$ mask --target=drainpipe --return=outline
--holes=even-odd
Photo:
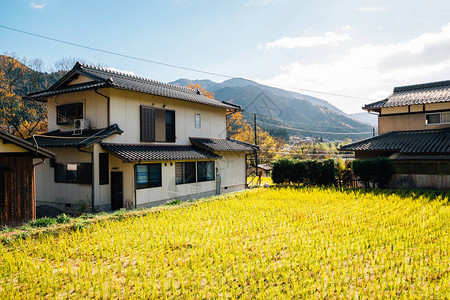
[[[106,98],[107,100],[107,127],[111,126],[110,125],[110,97],[109,97],[105,95],[100,93],[96,88],[94,91],[94,92],[99,95]]]
[[[35,220],[36,218],[36,196],[35,175],[35,167],[45,162],[45,158],[41,158],[41,161],[37,163],[32,165],[33,173],[32,192],[32,219]]]
[[[94,213],[95,213],[95,201],[94,196],[95,192],[94,181],[95,177],[94,162],[94,152],[91,152],[78,148],[76,149],[80,152],[87,153],[91,155],[91,164],[92,164],[91,168],[92,176],[91,189],[91,193],[92,205],[91,212]]]

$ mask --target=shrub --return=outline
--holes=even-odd
[[[376,184],[381,188],[386,188],[393,174],[393,167],[392,162],[389,158],[385,158],[379,157],[381,158],[363,159],[365,160],[358,159],[353,161],[352,167],[354,174],[358,176],[361,180],[365,182],[367,188],[369,183]]]
[[[295,182],[293,173],[294,169],[294,164],[292,160],[288,158],[281,158],[273,163],[272,178],[273,182],[277,184],[284,183]]]
[[[272,179],[274,183],[288,183],[290,182],[299,184],[301,183],[315,185],[321,185],[326,186],[335,184],[336,170],[334,159],[323,160],[325,161],[311,160],[292,160],[285,157],[274,162],[272,173]]]
[[[47,217],[43,217],[45,218],[41,218],[31,221],[29,224],[30,226],[35,228],[38,227],[47,227],[55,224],[56,223],[56,219]]]

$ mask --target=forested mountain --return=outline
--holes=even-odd
[[[358,121],[324,100],[314,97],[267,86],[248,80],[236,78],[219,83],[208,80],[196,80],[180,79],[170,83],[182,86],[187,86],[192,83],[197,84],[215,93],[215,98],[220,101],[230,101],[243,107],[245,111],[244,115],[248,121],[252,121],[252,114],[257,112],[258,125],[271,133],[285,138],[290,135],[315,136],[334,140],[346,138],[359,139],[372,136],[372,126]]]

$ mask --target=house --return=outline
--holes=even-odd
[[[396,87],[391,95],[384,100],[366,105],[362,108],[367,111],[378,115],[378,136],[357,142],[341,147],[341,150],[354,151],[356,158],[388,157],[392,159],[394,166],[394,175],[390,184],[394,188],[419,188],[450,189],[450,81],[441,81],[429,83],[407,86]]]
[[[78,63],[67,74],[47,90],[32,93],[28,96],[38,101],[47,101],[48,111],[49,132],[35,137],[32,142],[41,147],[50,149],[57,154],[57,160],[40,165],[37,169],[36,193],[38,205],[49,205],[68,212],[78,212],[89,209],[100,210],[147,207],[161,204],[172,199],[189,199],[244,189],[246,185],[246,155],[256,152],[256,146],[227,138],[226,124],[227,116],[241,110],[239,106],[204,97],[199,91],[163,83],[121,72]]]
[[[266,164],[258,164],[258,171],[257,175],[259,176],[266,177],[270,177],[271,172],[273,169],[274,168],[270,165]],[[248,170],[247,175],[249,176],[256,171],[254,165]]]
[[[35,166],[43,161],[47,158],[54,158],[55,154],[43,148],[39,148],[24,140],[0,130],[0,226],[16,226],[28,222],[36,217],[36,208],[34,194],[34,170]],[[33,165],[33,159],[38,159],[37,163]]]

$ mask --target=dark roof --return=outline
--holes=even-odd
[[[441,81],[435,82],[407,86],[395,87],[392,94],[385,99],[380,101],[365,105],[362,109],[371,110],[376,110],[385,107],[394,107],[411,105],[435,103],[446,102],[450,102],[450,81]]]
[[[41,147],[53,148],[70,147],[89,147],[95,144],[100,142],[106,138],[111,136],[114,134],[120,134],[123,132],[116,123],[106,128],[100,129],[95,129],[85,130],[80,134],[76,134],[72,131],[64,131],[58,130],[46,133],[41,135],[37,135],[32,138],[27,139],[32,143],[38,145]]]
[[[212,159],[221,158],[218,155],[206,152],[192,146],[186,145],[158,145],[136,144],[125,144],[101,143],[102,148],[124,161],[129,162],[135,162],[140,161],[144,162],[149,161],[174,161],[195,160]]]
[[[193,145],[199,147],[208,151],[253,151],[259,149],[258,146],[244,142],[232,139],[208,138],[200,138],[190,137],[190,140]]]
[[[106,68],[97,67],[77,62],[73,69],[69,72],[49,89],[28,94],[30,98],[41,100],[54,95],[79,91],[110,87],[138,92],[176,99],[234,110],[241,108],[235,105],[231,105],[203,96],[200,91],[156,81]],[[72,79],[80,74],[93,80],[92,82],[74,85],[67,85]]]
[[[56,154],[48,150],[38,147],[27,141],[15,136],[0,130],[0,138],[5,142],[11,143],[24,149],[28,150],[33,153],[35,157],[48,158],[55,158]]]
[[[408,154],[450,154],[450,129],[442,129],[440,130],[405,131],[390,132],[382,135],[357,142],[347,145],[341,147],[340,150],[345,151],[390,151]]]

